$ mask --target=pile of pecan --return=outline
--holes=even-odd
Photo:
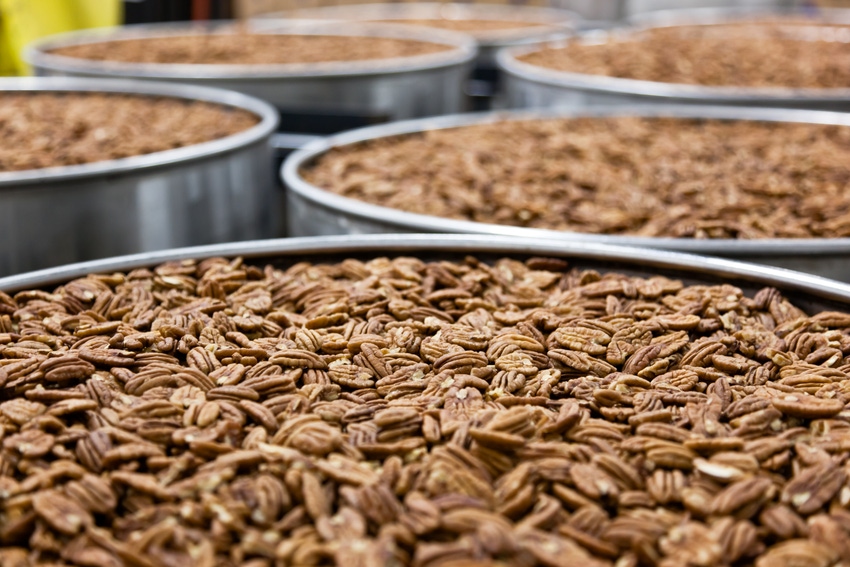
[[[319,265],[301,262],[283,270],[222,259],[173,263],[123,274],[91,275],[49,291],[33,290],[0,297],[0,565],[158,566],[410,565],[415,566],[691,566],[826,567],[850,561],[850,487],[847,458],[850,441],[850,313],[804,313],[772,288],[748,297],[732,285],[687,285],[661,276],[645,278],[575,269],[558,259],[434,262],[402,257]]]
[[[162,97],[99,93],[72,92],[66,93],[0,91],[0,172],[73,165],[129,157],[193,145],[225,137],[251,128],[259,121],[256,115],[243,110],[205,102]]]
[[[532,30],[539,33],[542,28],[548,28],[554,31],[559,31],[558,27],[536,22],[502,19],[443,18],[405,18],[403,19],[393,19],[377,20],[381,22],[414,25],[419,25],[467,33],[477,38],[486,37],[492,33],[509,30],[513,31],[523,29]]]
[[[850,130],[847,126],[661,118],[616,117],[500,121],[378,139],[336,147],[316,159],[300,173],[308,182],[339,195],[405,211],[461,220],[588,233],[651,237],[755,239],[772,238],[825,238],[850,236]]]
[[[168,37],[133,38],[72,45],[54,49],[51,53],[75,58],[133,63],[258,65],[331,62],[336,61],[376,60],[416,56],[447,51],[452,48],[446,44],[386,37],[241,33],[203,34]]]
[[[565,46],[549,47],[520,56],[518,60],[537,66],[562,71],[668,83],[679,83],[713,86],[813,88],[850,88],[850,25],[836,25],[817,19],[794,18],[783,21],[747,22],[707,25],[689,25],[655,28],[614,36],[603,42],[575,40]]]

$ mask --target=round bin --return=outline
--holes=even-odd
[[[675,9],[714,8],[738,8],[742,7],[763,8],[785,8],[809,5],[801,0],[554,0],[552,4],[560,8],[576,12],[586,20],[586,27],[610,27],[622,20],[634,15],[652,11]]]
[[[115,77],[163,80],[214,86],[239,91],[268,101],[280,110],[283,130],[315,131],[315,127],[292,128],[311,118],[319,121],[322,117],[342,123],[371,124],[401,119],[457,112],[464,109],[463,81],[476,54],[474,42],[466,36],[440,30],[429,30],[385,24],[369,24],[292,21],[275,23],[272,29],[260,26],[252,31],[262,35],[321,36],[380,38],[418,41],[446,46],[444,50],[426,54],[380,59],[307,63],[251,64],[134,63],[76,58],[51,53],[55,48],[117,40],[151,39],[163,42],[175,37],[225,35],[236,33],[237,28],[233,23],[199,24],[165,24],[143,25],[107,30],[88,30],[46,38],[31,46],[24,57],[38,75]]]
[[[693,104],[796,108],[819,110],[847,111],[850,106],[850,86],[837,88],[808,88],[709,86],[651,81],[555,70],[527,63],[517,59],[541,48],[538,47],[520,47],[501,51],[497,56],[497,64],[503,72],[507,104],[514,108],[578,108],[597,105],[624,104]],[[575,40],[591,45],[627,39],[649,28],[683,25],[712,25],[786,14],[798,14],[831,23],[850,21],[845,10],[800,11],[796,12],[757,9],[719,9],[706,9],[663,11],[633,17],[633,27],[620,27],[605,31],[596,30],[584,33]],[[557,42],[549,47],[558,47]]]
[[[275,110],[266,103],[239,93],[189,85],[79,78],[22,78],[0,80],[0,91],[18,93],[110,93],[204,101],[251,112],[260,119],[255,126],[231,136],[191,146],[113,160],[29,170],[0,172],[0,274],[7,275],[76,261],[184,246],[279,236],[282,230],[282,205],[273,174],[272,150],[268,142],[279,121]]]
[[[281,173],[287,192],[290,234],[296,236],[400,232],[445,232],[538,237],[551,241],[617,244],[648,248],[662,248],[708,255],[721,256],[791,268],[850,281],[850,238],[773,239],[753,240],[717,238],[711,239],[647,237],[580,233],[484,223],[413,213],[368,203],[339,195],[315,186],[300,176],[302,168],[333,149],[365,141],[387,139],[396,136],[508,120],[586,116],[623,116],[699,118],[731,120],[850,125],[850,115],[809,111],[696,106],[685,107],[601,107],[572,111],[537,111],[470,114],[408,121],[347,132],[312,143],[292,154],[284,164]]]
[[[708,9],[717,8],[784,9],[806,6],[806,2],[799,0],[671,0],[628,0],[625,16],[629,17],[650,12],[669,10]]]
[[[660,564],[800,564],[827,566],[847,557],[845,507],[850,286],[800,273],[663,251],[485,236],[393,235],[373,237],[276,240],[183,249],[69,266],[0,280],[0,407],[4,424],[1,555],[18,563],[34,553],[42,560],[81,564],[234,565],[246,557],[252,564],[433,566],[447,563],[606,567],[650,554]]]
[[[575,13],[565,10],[527,6],[417,2],[341,5],[302,9],[265,15],[261,18],[294,18],[366,22],[390,21],[391,23],[420,25],[468,34],[476,40],[478,48],[477,67],[491,67],[495,65],[495,51],[504,47],[537,43],[564,38],[580,25],[580,17]],[[475,29],[473,22],[505,24],[491,29]]]
[[[526,45],[566,38],[580,23],[580,17],[575,13],[563,10],[525,6],[509,6],[481,4],[445,4],[429,2],[342,5],[308,8],[265,15],[261,18],[295,18],[366,22],[388,22],[400,24],[413,24],[463,33],[474,38],[479,49],[470,80],[465,87],[465,91],[470,97],[470,110],[485,110],[499,105],[500,77],[495,61],[496,51],[507,46]]]

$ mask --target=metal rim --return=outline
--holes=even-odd
[[[771,101],[845,103],[850,99],[850,88],[807,88],[708,86],[650,81],[554,70],[522,62],[517,58],[541,50],[540,46],[519,46],[502,50],[496,54],[497,65],[506,73],[531,82],[579,90],[618,94],[629,94],[660,99],[670,98],[697,101],[735,101],[748,102]],[[749,16],[807,13],[796,10],[753,8],[708,8],[684,10],[663,10],[634,16],[628,20],[633,25],[625,25],[605,30],[592,30],[578,35],[579,40],[596,43],[613,36],[627,34],[655,27],[668,27],[676,25],[699,24],[710,25]],[[850,21],[850,10],[833,9],[820,12],[829,14],[830,18],[840,15],[843,20]],[[565,44],[556,42],[544,48],[556,48]]]
[[[339,5],[299,9],[256,16],[257,20],[281,18],[308,18],[335,19],[341,21],[367,21],[420,19],[445,16],[445,10],[450,10],[452,19],[471,19],[501,21],[515,21],[544,24],[561,29],[551,30],[516,29],[477,33],[463,32],[473,37],[480,47],[492,48],[558,39],[570,35],[583,20],[578,14],[568,10],[518,5],[476,4],[447,4],[436,2],[406,2],[402,3],[371,3]]]
[[[296,238],[253,241],[175,249],[79,263],[0,278],[0,290],[7,292],[57,285],[93,273],[108,273],[152,266],[165,262],[221,256],[264,257],[279,255],[354,253],[366,252],[379,254],[411,252],[458,252],[508,254],[544,254],[607,262],[618,262],[648,268],[674,270],[704,277],[737,279],[760,285],[769,285],[842,302],[850,302],[850,284],[789,270],[717,258],[704,257],[663,250],[649,250],[596,243],[572,242],[548,242],[531,239],[479,235],[467,236],[440,234],[376,235]]]
[[[269,104],[259,99],[224,89],[147,81],[111,80],[65,77],[0,78],[0,92],[92,92],[160,96],[208,102],[245,110],[257,115],[261,120],[258,124],[248,129],[226,137],[185,147],[118,159],[98,161],[85,164],[6,172],[0,172],[0,188],[43,184],[52,182],[146,170],[203,159],[240,149],[267,140],[276,129],[279,119],[277,111]]]
[[[447,45],[453,48],[442,52],[406,57],[356,61],[336,61],[308,64],[243,65],[239,64],[176,64],[138,63],[92,60],[52,54],[50,50],[66,46],[132,39],[165,38],[179,36],[233,33],[236,25],[233,21],[218,22],[147,24],[75,31],[51,36],[32,43],[24,51],[23,58],[31,67],[59,72],[73,72],[106,77],[111,76],[152,79],[187,79],[195,81],[230,79],[277,80],[284,78],[326,78],[359,75],[381,75],[442,68],[462,64],[472,60],[477,54],[475,42],[466,35],[442,30],[427,30],[414,26],[387,24],[336,23],[294,20],[255,30],[259,33],[271,35],[326,35],[407,39]]]
[[[850,252],[850,238],[820,239],[779,239],[745,240],[721,239],[703,240],[662,237],[634,237],[626,235],[604,235],[500,225],[453,219],[407,212],[340,196],[311,184],[301,177],[300,171],[303,166],[334,147],[384,137],[509,120],[525,120],[587,116],[624,116],[700,118],[845,125],[850,127],[850,114],[820,111],[697,106],[634,106],[630,105],[573,110],[544,110],[474,113],[410,120],[353,130],[315,141],[292,153],[281,166],[281,178],[287,190],[314,205],[341,215],[390,225],[396,228],[428,232],[500,235],[515,237],[530,237],[562,242],[600,243],[610,245],[625,245],[691,252],[703,254],[820,255]]]
[[[833,23],[850,23],[850,9],[844,8],[833,8],[812,6],[803,8],[784,7],[748,6],[730,7],[676,8],[635,12],[623,20],[625,24],[632,27],[665,27],[686,24],[704,24],[708,25],[753,17],[773,16],[786,14],[809,16],[817,16],[826,21]]]

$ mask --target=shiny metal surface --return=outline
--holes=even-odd
[[[579,24],[580,18],[576,13],[565,10],[527,6],[519,6],[484,4],[464,4],[429,2],[405,2],[401,3],[379,3],[327,6],[315,8],[307,8],[264,15],[262,19],[275,18],[294,18],[364,22],[387,20],[448,19],[465,20],[488,20],[547,24],[547,28],[518,28],[477,33],[475,37],[478,47],[477,66],[494,66],[496,51],[502,47],[533,44],[568,37]]]
[[[711,3],[694,0],[690,3],[675,2],[664,0],[640,0],[650,3],[654,10],[636,11],[630,15],[625,23],[638,29],[687,25],[708,25],[781,15],[797,15],[832,24],[850,24],[850,9],[844,8],[814,7],[801,0],[751,0],[747,2],[726,2],[726,0],[713,0],[718,4],[727,4],[723,6],[710,6]]]
[[[579,110],[546,110],[458,115],[401,122],[351,131],[314,142],[291,154],[280,171],[287,190],[288,229],[291,236],[411,232],[463,233],[537,238],[557,244],[608,244],[672,250],[732,258],[794,269],[850,282],[850,238],[795,240],[787,239],[741,240],[720,239],[708,240],[601,235],[497,225],[416,214],[374,205],[340,196],[311,185],[299,175],[300,168],[331,148],[361,141],[395,135],[503,120],[519,120],[550,117],[631,115],[799,122],[808,123],[850,125],[850,114],[833,113],[816,111],[693,106],[672,107],[650,106],[602,107]]]
[[[516,58],[539,48],[533,47],[517,47],[500,51],[497,55],[497,65],[503,71],[507,105],[512,108],[581,108],[595,105],[628,104],[693,104],[791,108],[839,111],[850,111],[850,88],[816,89],[811,88],[801,89],[774,87],[711,87],[696,85],[665,83],[559,71],[549,69],[524,63]],[[601,43],[612,37],[621,37],[647,27],[689,24],[709,24],[743,18],[794,12],[793,10],[767,9],[756,6],[741,8],[715,8],[661,11],[637,16],[630,19],[634,27],[620,27],[605,31],[596,30],[580,34],[580,42]],[[822,12],[831,21],[837,18],[850,22],[850,12],[843,10],[826,10],[806,9],[798,13],[809,16]]]
[[[369,114],[391,120],[457,112],[464,108],[462,83],[476,54],[475,43],[463,34],[398,25],[296,21],[285,22],[275,21],[274,26],[265,23],[256,30],[263,33],[394,37],[444,44],[453,47],[445,52],[409,57],[367,61],[348,61],[311,64],[243,65],[146,64],[88,60],[51,54],[50,50],[63,46],[128,38],[149,37],[164,38],[207,33],[225,34],[234,32],[234,23],[153,24],[73,32],[43,39],[29,46],[24,57],[38,75],[117,77],[173,81],[226,88],[261,98],[286,111],[339,111]]]
[[[282,229],[282,201],[274,181],[270,138],[277,125],[277,114],[269,104],[237,93],[193,86],[146,82],[69,78],[0,78],[0,91],[37,92],[105,92],[165,96],[218,103],[248,110],[260,116],[261,122],[250,129],[225,138],[173,150],[87,164],[0,173],[0,276],[83,260],[183,246],[280,236]]]
[[[606,26],[625,18],[628,0],[551,0],[551,5],[561,9],[572,11],[578,14],[587,22],[591,22],[596,25],[590,27]]]
[[[733,8],[738,7],[753,8],[781,8],[807,5],[804,0],[553,0],[551,5],[578,13],[585,21],[582,26],[585,29],[608,27],[612,24],[634,15],[652,11],[679,9],[708,8]]]
[[[649,12],[673,10],[710,9],[720,8],[724,9],[735,8],[754,9],[781,9],[799,7],[807,5],[803,0],[627,0],[624,16],[629,17]]]
[[[300,148],[306,145],[317,141],[323,138],[322,136],[292,133],[277,133],[272,136],[271,141],[272,147],[276,150],[289,152]]]
[[[595,243],[562,241],[558,242],[504,236],[424,234],[380,235],[281,239],[235,243],[160,251],[68,265],[0,279],[0,290],[9,293],[27,289],[49,288],[92,273],[108,273],[154,266],[163,262],[214,257],[242,257],[252,261],[285,265],[304,260],[314,262],[331,261],[344,257],[374,257],[401,254],[412,254],[424,259],[458,260],[471,253],[484,258],[498,256],[553,256],[568,259],[574,267],[620,272],[640,276],[664,275],[681,279],[689,284],[722,282],[736,285],[751,293],[764,286],[773,286],[789,294],[799,306],[811,312],[837,308],[847,309],[850,302],[850,285],[803,273],[715,258],[703,257],[662,250],[646,250]]]

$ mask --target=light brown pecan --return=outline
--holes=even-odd
[[[807,468],[795,476],[785,485],[782,495],[783,502],[790,504],[802,515],[809,515],[822,509],[838,492],[844,484],[847,475],[844,470],[831,461]]]
[[[795,394],[781,395],[771,399],[772,406],[779,410],[785,415],[807,419],[815,419],[828,418],[836,415],[844,409],[844,403],[839,399],[819,398],[818,397],[802,394]]]
[[[40,518],[54,529],[65,535],[72,535],[79,532],[93,521],[88,512],[73,500],[55,490],[45,490],[35,495],[32,500],[33,509]]]
[[[743,518],[748,518],[756,514],[764,503],[770,499],[775,489],[772,482],[766,478],[756,477],[735,482],[724,489],[715,496],[712,507],[713,513],[723,515],[736,515]]]
[[[770,548],[761,556],[755,562],[756,567],[787,567],[791,566],[816,567],[827,567],[835,562],[838,558],[837,552],[826,546],[812,541],[800,539],[792,539],[777,544]]]
[[[585,562],[662,565],[757,562],[785,540],[815,541],[845,555],[840,536],[849,525],[844,457],[850,436],[840,413],[796,414],[790,396],[827,407],[850,397],[850,373],[826,359],[804,359],[824,348],[850,349],[842,334],[785,307],[772,292],[752,300],[731,286],[693,286],[578,270],[548,274],[516,260],[430,264],[408,257],[336,265],[297,264],[284,271],[220,259],[182,263],[96,280],[109,288],[84,301],[89,283],[67,293],[25,295],[0,332],[0,365],[7,377],[0,391],[0,552],[25,544],[39,551],[44,562],[157,565],[176,563],[269,565],[271,561],[312,564],[379,561],[405,565],[461,560],[556,564],[571,553]],[[119,323],[111,335],[72,336],[83,321],[89,330],[108,321]],[[57,381],[46,380],[47,374],[67,364],[86,369]],[[790,350],[789,363],[780,367],[762,346]],[[47,494],[67,512],[67,519],[50,521]],[[611,356],[616,337],[623,357]]]

